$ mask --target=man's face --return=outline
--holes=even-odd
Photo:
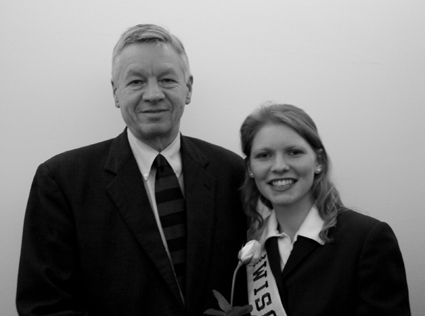
[[[113,82],[113,89],[116,102],[120,109],[124,120],[131,132],[138,138],[152,147],[160,151],[170,144],[179,133],[180,120],[183,114],[185,105],[190,103],[193,77],[186,78],[182,59],[170,45],[161,43],[137,43],[126,46],[116,60]]]

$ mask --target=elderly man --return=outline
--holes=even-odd
[[[242,185],[244,171],[243,160],[234,153],[201,140],[181,135],[179,131],[184,108],[191,100],[193,80],[184,48],[178,39],[162,28],[154,25],[138,25],[123,33],[113,51],[112,84],[116,107],[120,110],[127,127],[117,138],[57,155],[39,166],[31,188],[25,219],[18,281],[17,306],[20,315],[123,315],[127,316],[156,315],[200,315],[208,308],[217,306],[211,290],[216,289],[229,299],[233,271],[237,264],[237,253],[245,238],[246,220],[241,207],[238,189]],[[241,305],[247,292],[240,290]]]

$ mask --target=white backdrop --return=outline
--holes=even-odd
[[[0,203],[0,315],[17,316],[14,304],[17,271],[24,213],[32,178],[38,164],[57,153],[116,136],[125,127],[119,112],[114,106],[110,84],[110,62],[113,45],[124,30],[137,23],[156,23],[168,28],[182,39],[188,53],[194,78],[194,96],[184,115],[182,133],[216,143],[239,153],[238,129],[245,116],[261,102],[268,100],[294,104],[303,108],[315,119],[333,162],[335,180],[346,204],[389,223],[398,237],[407,269],[413,315],[425,315],[425,268],[424,243],[425,205],[420,199],[425,195],[425,129],[423,121],[425,117],[425,2],[420,0],[293,1],[249,0],[180,1],[102,0],[5,0],[0,2],[0,149]]]

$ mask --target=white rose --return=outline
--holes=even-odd
[[[259,260],[261,255],[261,247],[260,243],[256,240],[251,240],[239,251],[238,258],[243,264],[248,265],[252,265],[256,264]]]

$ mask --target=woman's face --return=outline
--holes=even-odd
[[[248,168],[251,176],[255,179],[256,184],[261,194],[271,202],[275,210],[281,208],[300,208],[309,210],[314,203],[314,199],[311,190],[315,173],[321,167],[316,153],[304,138],[287,125],[269,123],[259,129],[253,140]]]

